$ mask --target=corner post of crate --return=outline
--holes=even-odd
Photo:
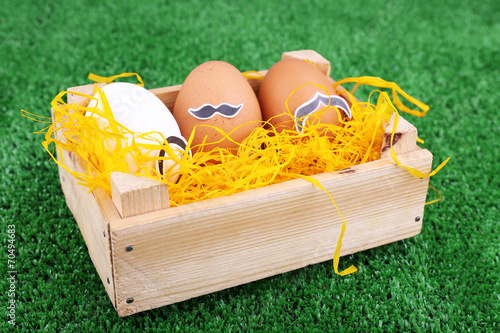
[[[79,95],[70,92],[74,92],[87,95],[88,96],[92,96],[94,91],[94,84],[89,84],[85,85],[67,88],[68,94],[67,93],[67,98],[68,104],[75,104],[86,107],[88,104],[90,100],[89,98]],[[103,83],[99,83],[97,87],[102,88],[107,84]]]
[[[310,62],[328,77],[330,76],[331,68],[330,62],[317,52],[313,50],[298,50],[296,51],[291,51],[282,53],[282,59],[295,59],[306,60]]]
[[[130,174],[119,172],[112,172],[110,178],[112,200],[116,207],[122,218],[138,215],[166,208],[170,207],[168,188],[167,185],[149,178],[136,176]]]
[[[397,127],[396,126],[393,142],[393,147],[396,154],[401,154],[413,151],[417,149],[417,128],[413,125],[400,116],[399,117]],[[381,150],[380,159],[391,158],[391,136],[394,125],[394,122],[396,114],[393,114],[385,130],[384,139]]]
[[[330,77],[331,69],[331,63],[325,58],[314,50],[299,50],[295,51],[284,52],[282,55],[282,59],[297,59],[306,60],[310,62],[324,74],[326,75],[331,84],[335,84],[337,82],[332,78]],[[346,92],[347,91],[343,86],[339,85],[336,89],[338,95],[345,99],[345,100],[350,107],[353,105],[349,96]],[[356,98],[354,99],[359,102]]]

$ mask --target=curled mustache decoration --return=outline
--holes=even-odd
[[[187,145],[186,141],[182,138],[175,136],[171,136],[166,139],[166,143],[164,144],[168,144],[173,150],[180,150],[185,151]],[[161,175],[164,176],[164,172],[165,172],[163,164],[164,160],[159,160],[158,163],[158,170]],[[164,149],[162,149],[159,153],[159,157],[165,157],[166,153]],[[189,154],[192,158],[191,152],[190,150]]]
[[[298,118],[296,126],[296,129],[299,133],[303,131],[304,125],[309,115],[316,111],[320,105],[336,107],[340,109],[350,118],[352,118],[351,111],[348,104],[342,97],[335,95],[328,96],[317,91],[313,98],[306,102],[300,106],[295,110],[295,118]]]
[[[223,117],[230,118],[234,117],[239,113],[243,106],[242,104],[236,106],[225,103],[222,103],[217,106],[214,106],[210,104],[204,104],[197,109],[192,109],[191,107],[188,111],[196,118],[203,120],[209,119],[218,114],[222,115]]]

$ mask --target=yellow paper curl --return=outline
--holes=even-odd
[[[434,175],[446,165],[450,159],[450,156],[435,169],[435,170],[428,174],[423,173],[413,168],[404,166],[398,160],[393,147],[393,143],[395,132],[399,119],[399,114],[398,109],[402,111],[418,117],[424,117],[429,110],[429,106],[412,97],[405,92],[394,82],[388,82],[378,77],[362,76],[364,77],[352,78],[347,78],[336,82],[333,86],[335,88],[344,83],[350,83],[355,82],[355,85],[351,91],[352,95],[361,84],[382,88],[386,88],[391,89],[394,105],[389,101],[389,105],[395,114],[394,123],[391,134],[390,142],[391,152],[391,157],[397,165],[409,171],[413,175],[418,178],[430,177]],[[421,111],[417,110],[413,110],[405,106],[399,97],[399,93],[407,100],[421,109]],[[424,143],[424,141],[417,137],[417,142]]]
[[[136,76],[138,80],[140,83],[136,85],[138,85],[142,87],[144,87],[144,83],[141,77],[141,76],[136,73],[124,73],[108,77],[105,77],[90,73],[88,77],[91,80],[95,82],[108,84],[114,82],[117,78],[121,78],[133,76]]]

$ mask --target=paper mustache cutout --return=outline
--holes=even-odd
[[[342,97],[335,95],[328,96],[317,92],[316,93],[313,98],[303,104],[296,109],[294,115],[296,119],[297,117],[296,129],[299,133],[303,131],[304,125],[309,115],[316,111],[321,104],[324,107],[329,106],[336,107],[342,110],[349,118],[353,118],[348,104]]]
[[[186,141],[182,138],[174,136],[171,136],[166,139],[166,143],[174,150],[180,150],[185,151],[187,145]],[[159,173],[163,176],[165,172],[164,167],[164,160],[159,160],[158,163],[158,169]],[[165,157],[166,153],[164,149],[162,149],[159,153],[159,157]],[[191,155],[191,151],[189,151],[190,157]]]
[[[231,105],[226,103],[222,103],[217,106],[214,106],[210,104],[204,104],[196,110],[191,108],[188,110],[195,118],[203,120],[209,119],[218,114],[222,115],[223,117],[230,118],[234,117],[239,113],[243,106],[243,104],[236,106]]]

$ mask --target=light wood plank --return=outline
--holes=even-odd
[[[313,50],[299,50],[295,51],[284,52],[282,55],[282,59],[294,59],[307,60],[314,64],[316,67],[328,77],[330,76],[331,68],[330,62],[317,52]]]
[[[91,99],[82,96],[70,93],[69,94],[68,92],[67,97],[68,104],[75,104],[86,107]],[[76,92],[90,96],[93,96],[94,86],[94,84],[88,84],[86,85],[85,85],[73,87],[68,88],[67,91],[71,91]],[[107,84],[103,83],[100,83],[97,85],[101,88],[102,88]]]
[[[116,309],[115,284],[111,251],[110,233],[109,222],[117,218],[117,212],[114,205],[110,204],[109,196],[104,190],[100,189],[90,192],[84,187],[78,184],[78,182],[70,173],[58,165],[60,183],[65,196],[66,202],[76,221],[83,238],[84,238],[89,254],[99,276],[114,306]],[[74,153],[63,150],[61,155],[59,152],[57,157],[59,161],[64,160],[66,166],[70,169],[77,172],[83,172],[83,160],[79,159]],[[55,121],[54,109],[51,109],[52,120]],[[55,135],[60,136],[61,128]],[[82,92],[87,93],[87,90],[83,89]]]
[[[159,98],[166,106],[172,113],[177,97],[182,85],[173,85],[175,86],[161,87],[162,88],[149,89],[150,93],[151,92]]]
[[[396,154],[398,157],[401,154],[413,151],[417,148],[417,137],[418,135],[417,128],[407,121],[403,117],[399,116],[397,127],[396,126],[393,142],[393,147]],[[391,158],[391,134],[394,126],[395,114],[394,112],[385,130],[383,144],[381,150],[381,159]]]
[[[326,193],[306,181],[299,179],[225,197],[208,200],[121,220],[111,224],[113,255],[115,267],[118,312],[122,316],[173,303],[332,259],[342,222]],[[341,256],[414,236],[420,232],[429,178],[419,180],[387,159],[355,166],[345,170],[315,176],[332,195],[347,221],[347,231],[343,241]],[[433,156],[425,149],[399,156],[401,163],[429,172]],[[345,268],[352,263],[343,259],[340,264]],[[133,252],[125,251],[128,245],[133,245]],[[134,298],[133,303],[126,303],[127,298]]]
[[[170,207],[169,198],[168,186],[160,182],[144,177],[139,177],[129,174],[118,172],[112,172],[110,178],[112,200],[116,207],[122,217],[128,217]]]
[[[105,192],[99,189],[90,194],[85,187],[77,184],[77,180],[68,172],[59,166],[59,176],[62,188],[68,205],[76,221],[87,246],[89,254],[101,280],[113,304],[116,309],[115,285],[113,269],[111,259],[112,257],[111,252],[109,224],[107,218],[103,213],[102,207],[99,202],[105,197]],[[64,151],[63,155],[67,165],[73,170],[78,170],[79,166],[72,153]]]

